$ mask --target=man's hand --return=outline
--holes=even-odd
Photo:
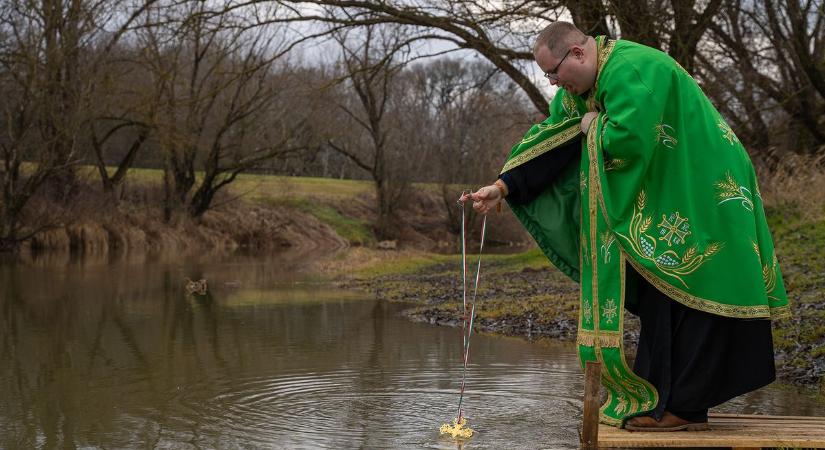
[[[461,200],[465,201],[469,199],[473,199],[473,208],[478,212],[482,214],[486,214],[503,200],[502,193],[499,187],[494,184],[492,185],[486,186],[471,194],[462,196]]]
[[[581,121],[581,129],[584,134],[588,134],[587,133],[592,121],[598,116],[598,112],[587,112],[583,117]]]

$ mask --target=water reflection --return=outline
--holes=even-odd
[[[458,330],[411,323],[398,316],[399,306],[369,300],[360,294],[333,290],[296,264],[274,259],[233,258],[214,263],[207,260],[60,266],[0,265],[0,448],[64,447],[265,448],[457,448],[455,443],[438,437],[438,426],[455,416],[461,366]],[[582,379],[571,345],[531,345],[517,339],[474,336],[464,409],[478,435],[463,448],[576,448]],[[732,406],[761,412],[805,414],[824,413],[815,403],[790,400],[795,395],[774,390],[755,395]],[[210,280],[208,296],[188,296],[184,289],[184,277]]]

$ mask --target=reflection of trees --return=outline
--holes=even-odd
[[[2,276],[0,286],[0,367],[4,368],[0,374],[0,423],[7,421],[15,425],[4,432],[0,442],[2,448],[34,447],[39,442],[49,447],[81,445],[85,442],[77,435],[94,438],[98,433],[118,430],[118,415],[137,410],[157,410],[159,417],[152,417],[162,424],[170,413],[167,408],[169,393],[183,378],[213,373],[214,361],[202,361],[201,354],[207,354],[220,361],[219,337],[221,324],[209,298],[193,308],[188,304],[172,271],[167,270],[160,281],[156,275],[148,288],[138,272],[128,283],[116,276],[93,283],[70,279],[73,275],[81,279],[83,274],[73,273],[63,280],[56,272],[0,266]],[[196,316],[206,317],[210,338],[202,339]],[[42,284],[43,279],[51,279],[55,282],[46,288]],[[129,444],[131,436],[123,436],[122,443]]]
[[[377,421],[375,409],[400,400],[378,395],[385,393],[401,358],[397,348],[388,345],[396,330],[385,324],[389,306],[383,303],[326,301],[305,305],[273,305],[226,307],[220,283],[210,283],[214,288],[212,297],[187,296],[183,291],[183,274],[216,280],[215,264],[185,264],[185,273],[180,266],[126,266],[122,268],[82,268],[64,273],[41,269],[0,267],[0,428],[7,420],[15,425],[0,438],[0,448],[31,447],[42,441],[53,447],[92,445],[134,446],[136,442],[161,446],[170,435],[209,447],[216,445],[210,426],[227,412],[217,398],[226,394],[243,396],[250,376],[278,379],[284,374],[316,372],[321,379],[345,369],[355,372],[334,389],[345,399],[364,393],[368,396],[347,406],[344,400],[333,414],[350,429],[364,428],[363,445],[370,447],[379,436],[368,432],[369,420]],[[261,265],[222,266],[220,276],[252,286],[272,281],[272,272]],[[412,340],[404,351],[423,353],[429,344]],[[311,394],[310,400],[323,405],[325,392]]]
[[[380,433],[369,432],[373,429],[392,429],[392,422],[380,424],[374,423],[378,416],[375,410],[376,405],[370,394],[386,391],[389,378],[388,374],[393,373],[394,362],[392,358],[393,354],[384,354],[384,340],[385,336],[384,325],[386,315],[384,302],[377,301],[372,303],[368,316],[356,322],[359,326],[357,335],[344,339],[355,339],[349,344],[353,349],[367,348],[362,359],[354,363],[346,360],[339,362],[343,365],[350,363],[357,367],[359,374],[355,379],[353,388],[350,392],[354,395],[366,395],[367,401],[353,401],[347,403],[344,419],[345,429],[354,430],[360,428],[363,432],[359,448],[370,448],[381,447],[375,442],[370,442],[370,437],[381,437]],[[342,446],[355,446],[355,442],[344,442]]]
[[[56,299],[56,308],[49,312],[25,301],[25,290],[20,279],[18,266],[9,266],[3,272],[3,292],[0,296],[4,318],[0,332],[2,343],[0,347],[0,367],[8,367],[9,373],[0,378],[9,384],[0,387],[7,397],[2,409],[10,422],[20,424],[14,433],[4,433],[4,447],[10,448],[23,447],[34,447],[41,437],[43,447],[57,447],[59,442],[69,446],[74,444],[73,432],[72,401],[65,395],[61,375],[73,362],[66,337],[66,330],[72,316],[68,314],[69,308],[63,307],[68,300],[64,295]],[[46,329],[60,338],[49,341],[37,340],[33,346],[27,339],[29,335],[27,322],[33,323],[37,328]],[[31,355],[39,355],[39,364],[32,364]],[[24,420],[32,415],[34,420]],[[25,409],[30,404],[30,410]]]

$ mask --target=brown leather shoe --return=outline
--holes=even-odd
[[[703,431],[708,429],[708,424],[705,422],[690,422],[672,414],[672,413],[665,411],[661,420],[657,421],[652,417],[646,416],[635,417],[627,421],[624,428],[631,431],[660,432],[681,431]]]

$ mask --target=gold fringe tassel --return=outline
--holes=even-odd
[[[615,332],[604,332],[604,331],[597,333],[593,331],[585,330],[580,330],[577,336],[576,342],[578,345],[582,345],[590,347],[594,347],[598,339],[599,347],[606,348],[617,348],[621,346],[622,342],[622,335]]]

